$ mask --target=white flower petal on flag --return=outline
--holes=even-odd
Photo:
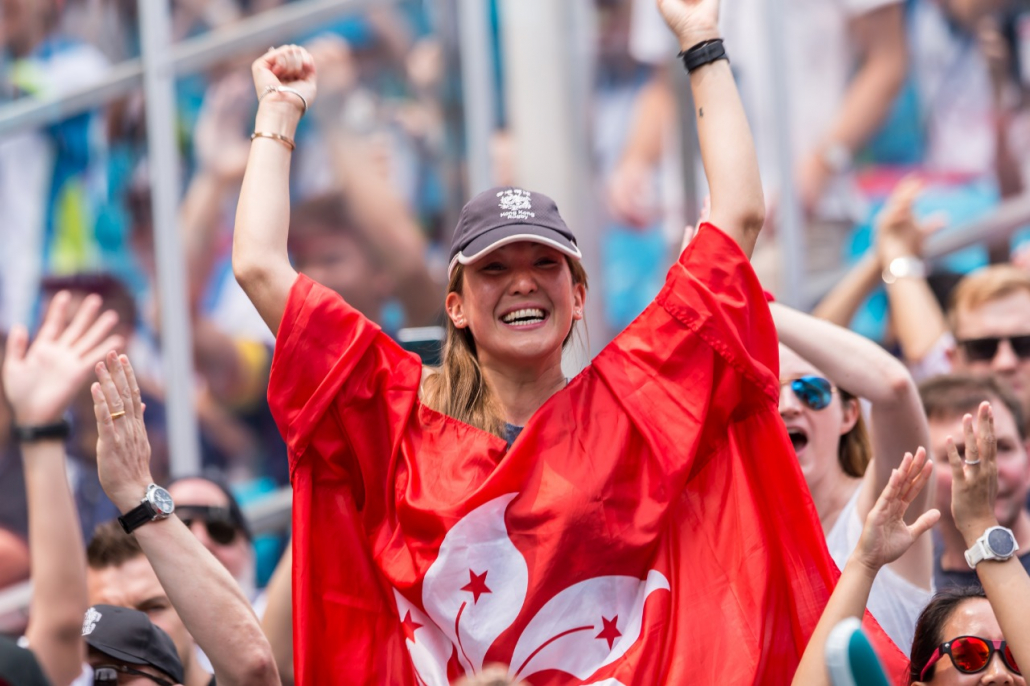
[[[646,580],[628,576],[608,576],[589,579],[565,589],[545,604],[522,632],[513,654],[509,673],[513,682],[544,670],[559,670],[584,680],[601,668],[620,658],[639,639],[645,601],[650,594],[659,590],[671,590],[667,578],[656,570],[651,570]]]
[[[526,597],[529,573],[525,559],[510,540],[504,518],[505,510],[517,494],[509,494],[488,502],[467,514],[445,535],[437,559],[427,571],[423,586],[423,605],[428,615],[455,645],[459,661],[470,676],[482,671],[485,654],[498,636],[514,622],[520,612]]]
[[[399,617],[405,634],[405,642],[421,683],[425,686],[448,686],[450,682],[447,676],[447,665],[454,651],[454,647],[451,642],[429,618],[395,589],[393,589]]]

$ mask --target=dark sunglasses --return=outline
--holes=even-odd
[[[791,380],[781,382],[781,387],[788,384],[799,401],[812,410],[818,411],[826,408],[832,400],[832,396],[836,388],[825,378],[813,375],[808,375]]]
[[[957,343],[964,351],[967,358],[972,362],[988,362],[994,359],[997,354],[1001,341],[1008,341],[1017,357],[1024,359],[1030,358],[1030,333],[1026,335],[990,337],[962,340]]]
[[[924,680],[927,672],[932,666],[946,655],[950,656],[953,664],[958,671],[964,674],[973,674],[983,671],[989,664],[995,652],[999,653],[1005,666],[1016,675],[1022,675],[1006,641],[993,641],[974,636],[961,636],[939,646],[932,655],[920,675],[920,681]]]
[[[199,521],[204,524],[207,534],[212,540],[221,545],[229,545],[233,543],[239,532],[239,528],[227,508],[210,506],[185,505],[177,506],[175,512],[187,527],[192,528],[194,521]]]
[[[141,676],[146,678],[161,686],[175,686],[172,682],[155,676],[148,673],[124,666],[108,665],[93,667],[94,674],[93,683],[100,686],[107,685],[118,685],[119,673],[135,676]]]

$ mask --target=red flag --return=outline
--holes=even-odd
[[[788,684],[837,575],[779,413],[777,338],[765,299],[746,257],[729,237],[707,224],[677,262],[656,301],[565,388],[540,407],[509,450],[502,440],[420,405],[420,362],[332,293],[301,275],[294,286],[281,324],[269,390],[270,403],[290,449],[294,502],[294,604],[296,672],[299,683],[441,685],[495,662],[510,665],[510,676],[534,684]]]

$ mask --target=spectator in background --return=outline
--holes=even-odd
[[[54,686],[65,686],[80,674],[84,653],[77,631],[87,604],[85,563],[80,528],[74,501],[68,484],[64,441],[70,432],[63,415],[105,349],[123,344],[121,336],[111,334],[118,317],[103,309],[99,296],[89,296],[73,306],[69,292],[55,294],[41,326],[30,346],[27,328],[17,325],[8,336],[2,374],[3,390],[13,412],[15,434],[19,440],[28,506],[28,532],[31,555],[33,591],[29,608],[30,618],[25,638]]]
[[[174,643],[185,674],[183,686],[213,686],[213,676],[205,671],[198,658],[194,641],[172,604],[155,571],[136,539],[124,532],[115,519],[97,527],[87,549],[87,577],[88,599],[90,604],[107,604],[134,609],[145,613],[153,623],[167,633]],[[180,564],[180,572],[193,575],[198,572]]]
[[[51,682],[43,672],[38,661],[32,652],[1,636],[0,637],[0,684],[7,686],[51,686]]]
[[[141,677],[147,683],[155,683],[159,686],[172,686],[184,684],[185,678],[184,671],[171,638],[161,629],[152,623],[144,613],[128,608],[103,604],[95,604],[86,611],[82,626],[82,636],[88,648],[87,660],[92,671],[94,684],[125,684],[133,677]]]
[[[947,454],[947,437],[962,435],[963,415],[974,412],[984,401],[992,403],[997,456],[996,461],[997,496],[994,505],[994,514],[999,524],[1012,530],[1020,547],[1019,561],[1030,572],[1030,514],[1027,510],[1027,497],[1030,492],[1030,470],[1025,413],[1015,397],[993,378],[952,375],[936,377],[923,383],[920,388],[929,423],[931,453],[939,458]],[[951,515],[950,502],[953,475],[946,469],[937,470],[937,503],[942,512],[939,529],[943,546],[936,556],[934,573],[936,590],[977,584],[976,572],[969,569],[964,556],[967,546],[962,532]]]
[[[29,324],[35,303],[40,275],[56,268],[65,272],[81,269],[92,259],[93,231],[98,188],[104,184],[103,173],[93,162],[106,143],[97,115],[86,112],[42,129],[25,131],[0,137],[0,252],[6,259],[0,278],[0,328],[7,329],[14,323]],[[58,29],[60,0],[5,0],[0,31],[0,104],[24,96],[48,97],[83,88],[103,77],[109,65],[98,49],[62,35]]]
[[[859,542],[864,522],[905,454],[927,444],[930,437],[916,385],[903,365],[886,351],[864,337],[773,302],[771,309],[780,339],[780,411],[825,532],[828,548],[838,567],[843,568]],[[875,583],[869,609],[893,641],[906,652],[911,643],[917,617],[931,597],[933,560],[930,539],[919,541],[896,560],[891,561]],[[918,517],[931,507],[929,491],[913,501],[912,517]],[[869,402],[867,429],[859,397]]]

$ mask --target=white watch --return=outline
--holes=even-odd
[[[1006,527],[994,526],[987,529],[975,542],[972,547],[965,552],[965,558],[970,568],[975,569],[980,562],[987,560],[1008,560],[1020,549],[1012,531]]]
[[[883,280],[886,284],[893,284],[899,279],[912,277],[917,278],[925,278],[927,273],[925,263],[919,258],[915,256],[910,255],[893,258],[881,275]]]

